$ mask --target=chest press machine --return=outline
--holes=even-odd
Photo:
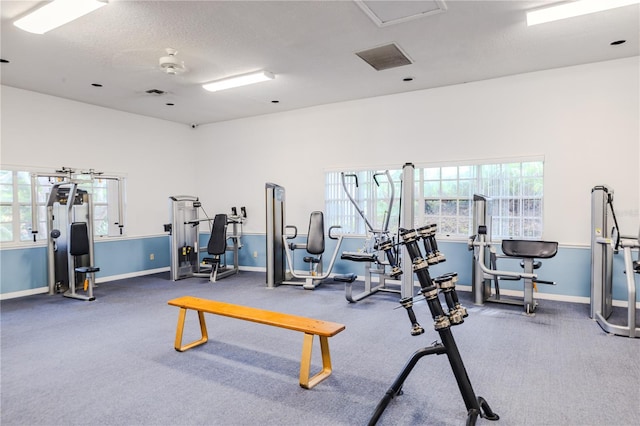
[[[273,183],[265,183],[266,216],[266,248],[267,266],[266,283],[268,288],[274,288],[279,285],[300,285],[307,289],[312,290],[322,283],[331,273],[341,246],[343,235],[333,235],[334,228],[339,230],[340,226],[331,226],[326,233],[329,238],[337,242],[328,266],[324,269],[323,258],[326,247],[324,220],[324,214],[320,211],[315,211],[310,214],[309,226],[305,242],[297,242],[291,241],[298,237],[298,232],[296,226],[286,224],[285,213],[286,201],[284,187]],[[296,270],[295,251],[304,251],[303,261],[307,266],[308,272],[303,272]]]
[[[213,220],[208,218],[199,219],[199,211],[202,207],[198,197],[185,195],[169,196],[171,222],[164,225],[164,230],[170,234],[170,274],[173,281],[192,277],[209,278],[209,282],[215,282],[220,279],[239,272],[239,251],[241,247],[242,225],[247,218],[245,208],[241,206],[241,213],[237,214],[237,209],[233,206],[231,215],[223,214],[217,214]],[[213,221],[210,236],[206,246],[200,248],[200,223]],[[234,263],[230,266],[226,264],[224,257],[228,251],[232,252]],[[229,223],[232,225],[232,234],[227,233]],[[204,258],[200,259],[200,252],[205,252]],[[227,242],[231,240],[231,247]]]

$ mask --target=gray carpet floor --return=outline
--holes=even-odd
[[[265,289],[265,273],[243,272],[213,284],[197,278],[171,282],[167,273],[105,283],[95,289],[96,301],[85,302],[44,294],[0,302],[1,425],[365,425],[381,399],[413,352],[438,340],[426,304],[415,304],[416,315],[427,332],[417,337],[409,336],[410,326],[405,310],[397,308],[398,294],[379,293],[352,305],[345,300],[343,284],[328,282],[312,292],[292,285]],[[588,316],[590,306],[542,300],[535,317],[524,316],[520,307],[501,305],[472,306],[469,293],[458,292],[470,315],[463,324],[452,329],[476,395],[484,397],[501,420],[478,419],[478,425],[638,425],[640,421],[640,340],[607,335]],[[182,353],[173,350],[178,310],[165,302],[184,294],[344,323],[347,329],[329,340],[334,374],[309,391],[298,386],[302,333],[207,314],[210,342]],[[379,425],[463,425],[467,412],[445,355],[423,357],[405,383],[402,395],[393,399],[379,421]],[[196,314],[188,313],[184,341],[199,338]],[[315,342],[313,368],[320,369],[319,348]]]

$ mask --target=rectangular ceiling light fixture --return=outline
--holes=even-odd
[[[51,30],[70,22],[95,10],[106,5],[108,0],[55,0],[39,8],[33,12],[15,21],[14,25],[25,31],[37,34],[43,34]]]
[[[568,2],[545,8],[527,12],[527,25],[530,26],[574,17],[603,11],[616,8],[640,3],[640,0],[578,0],[576,1]]]
[[[270,80],[274,79],[275,75],[267,71],[262,70],[260,71],[241,75],[230,77],[204,84],[202,87],[206,90],[213,92],[233,88]]]

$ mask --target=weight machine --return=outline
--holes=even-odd
[[[285,188],[273,183],[265,183],[266,216],[266,243],[267,265],[266,283],[269,289],[281,284],[296,285],[301,285],[306,289],[312,290],[322,283],[330,274],[332,270],[343,239],[342,235],[334,236],[332,231],[341,227],[332,225],[328,230],[328,237],[336,241],[336,245],[329,264],[325,271],[323,267],[323,256],[325,248],[324,214],[318,210],[311,213],[306,241],[302,243],[289,242],[297,237],[297,227],[290,225],[286,225],[285,214]],[[304,250],[307,255],[302,258],[309,266],[309,273],[301,273],[295,270],[295,259],[294,254],[296,250]],[[288,230],[294,233],[288,234]]]
[[[242,225],[246,220],[246,210],[243,206],[239,215],[234,206],[231,215],[217,214],[212,220],[208,217],[199,219],[199,210],[204,211],[198,197],[186,195],[169,196],[170,218],[170,223],[164,225],[164,230],[170,234],[170,276],[173,281],[192,277],[209,278],[210,282],[215,282],[220,279],[239,272],[239,251],[241,247]],[[200,231],[199,227],[202,222],[213,222],[209,239],[207,246],[200,247]],[[227,251],[233,252],[233,265],[229,266],[225,260]],[[227,235],[228,225],[232,225],[232,235]],[[204,253],[209,257],[200,258],[200,253]],[[231,240],[231,247],[226,243]]]
[[[413,266],[413,272],[417,275],[421,288],[421,292],[428,305],[432,317],[434,321],[434,328],[438,332],[442,342],[436,342],[430,346],[420,349],[413,354],[403,369],[377,406],[369,422],[369,426],[375,425],[388,405],[394,397],[402,394],[402,386],[417,363],[423,356],[446,354],[467,410],[467,426],[475,425],[478,417],[482,417],[494,421],[499,419],[498,415],[493,412],[484,398],[476,396],[468,376],[451,330],[452,326],[462,324],[468,315],[466,309],[460,305],[455,287],[457,280],[457,273],[451,273],[432,279],[428,271],[429,265],[428,259],[443,255],[436,250],[433,244],[436,240],[424,236],[416,230],[400,229],[400,235]],[[413,297],[408,297],[400,300],[401,305],[406,309],[411,323],[411,335],[416,336],[424,333],[424,329],[419,324],[413,310]],[[448,310],[446,314],[443,309],[439,297],[439,293],[443,294]],[[425,249],[425,254],[423,257],[418,242],[422,238]]]
[[[413,284],[413,278],[411,274],[403,274],[402,259],[406,259],[407,255],[403,246],[398,251],[398,242],[391,234],[389,228],[391,213],[395,199],[395,190],[390,171],[373,173],[373,179],[376,186],[380,186],[379,177],[385,177],[389,188],[389,196],[386,203],[386,208],[381,229],[375,229],[349,190],[348,180],[352,181],[354,186],[358,189],[358,179],[356,174],[349,174],[341,173],[341,180],[344,191],[355,209],[364,221],[367,232],[367,238],[363,250],[355,252],[343,252],[340,259],[364,263],[364,290],[355,296],[352,289],[356,274],[347,274],[334,277],[335,280],[345,282],[345,297],[349,302],[354,303],[380,291],[384,292],[399,293],[401,298],[412,297],[414,293]],[[414,212],[413,207],[414,173],[415,169],[413,163],[407,163],[403,166],[401,208],[401,225],[407,227],[413,227]],[[423,227],[419,232],[424,232],[428,239],[435,245],[435,228]],[[387,280],[400,280],[400,288],[389,288]],[[442,256],[439,261],[436,257],[429,260],[433,263],[445,260]],[[372,283],[374,274],[379,282],[374,287]]]
[[[605,185],[601,185],[592,188],[591,195],[592,200],[591,241],[591,282],[590,317],[597,322],[604,331],[617,335],[628,337],[640,337],[640,328],[636,319],[636,291],[635,274],[640,273],[640,261],[632,261],[632,250],[640,250],[640,237],[621,237],[613,205],[613,190]],[[623,250],[628,297],[627,316],[627,325],[614,324],[608,321],[613,312],[613,299],[612,295],[613,279],[613,258],[621,246]]]
[[[534,292],[537,288],[537,284],[556,285],[556,282],[538,279],[534,270],[540,268],[541,262],[535,259],[544,259],[554,257],[557,253],[558,243],[549,241],[519,240],[503,240],[501,245],[503,256],[497,254],[491,238],[491,215],[492,199],[483,195],[473,194],[473,229],[478,233],[471,236],[468,243],[469,250],[473,252],[472,277],[472,289],[474,304],[482,306],[486,302],[491,302],[524,306],[525,315],[534,315],[538,304],[534,297]],[[500,280],[518,281],[523,279],[523,299],[504,297],[500,292]],[[497,269],[497,258],[520,260],[521,272],[506,271]],[[494,288],[492,292],[492,281]]]
[[[39,232],[38,183],[42,177],[53,184],[47,197],[46,208],[47,260],[48,294],[62,293],[66,297],[89,301],[96,300],[93,291],[95,284],[95,273],[101,270],[95,266],[94,252],[93,209],[92,194],[79,186],[92,183],[93,179],[117,180],[119,199],[117,224],[121,234],[124,226],[122,208],[123,182],[121,178],[104,175],[91,169],[87,171],[79,171],[65,167],[52,173],[31,173],[32,232],[34,243]]]

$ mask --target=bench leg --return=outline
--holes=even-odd
[[[305,333],[304,337],[301,361],[300,374],[300,386],[306,389],[310,389],[325,379],[331,374],[332,370],[328,341],[328,337],[320,336],[319,335],[323,367],[321,371],[312,377],[309,377],[310,375],[312,349],[314,336],[313,334]]]
[[[201,338],[183,346],[182,343],[183,332],[187,309],[185,308],[180,308],[177,327],[176,333],[176,337],[174,346],[177,351],[182,352],[199,345],[206,343],[208,340],[208,335],[203,311],[197,311],[198,315],[201,332]]]

